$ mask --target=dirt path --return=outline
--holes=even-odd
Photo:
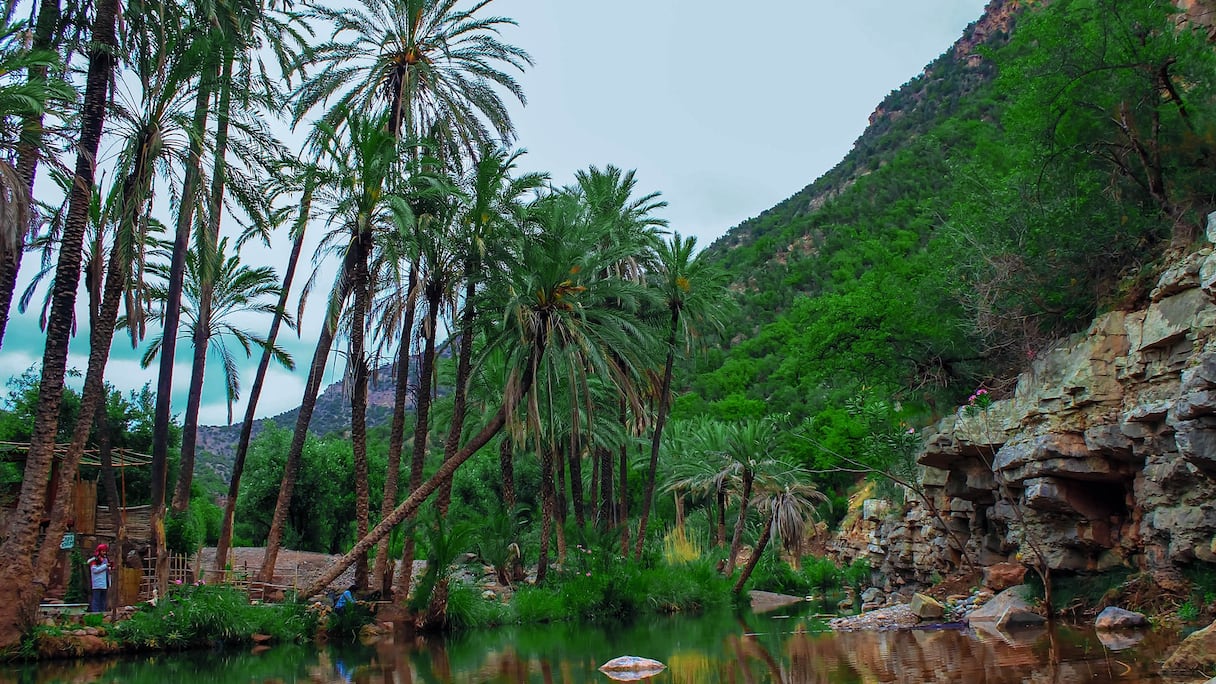
[[[310,585],[341,556],[319,553],[280,549],[276,559],[274,584],[285,587],[304,587]],[[231,550],[232,570],[252,577],[261,568],[265,554],[265,547],[236,547]],[[204,578],[208,579],[214,575],[216,549],[212,547],[204,547],[200,552],[200,560]],[[344,589],[354,582],[354,569],[352,565],[328,586],[336,590]]]

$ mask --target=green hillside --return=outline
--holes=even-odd
[[[1216,206],[1210,174],[1216,148],[1216,56],[1207,29],[1186,22],[1168,1],[1068,0],[1017,10],[1016,3],[994,3],[958,44],[881,104],[865,133],[837,167],[791,198],[732,230],[710,248],[712,255],[732,275],[740,312],[699,365],[676,414],[708,413],[721,418],[782,412],[813,419],[827,432],[849,399],[863,394],[896,399],[909,420],[923,423],[948,411],[977,386],[1005,390],[1025,364],[1052,342],[1085,327],[1097,311],[1136,304],[1164,260],[1192,248],[1206,214]]]

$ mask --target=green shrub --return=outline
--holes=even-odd
[[[802,595],[809,592],[811,585],[806,577],[794,570],[789,564],[772,554],[765,554],[758,562],[749,581],[749,585],[752,589],[777,593],[796,595]]]
[[[366,604],[356,601],[347,603],[342,610],[335,609],[328,614],[326,625],[326,632],[331,641],[342,642],[352,642],[356,640],[362,627],[369,624],[373,621],[373,615],[371,610]]]
[[[868,559],[859,558],[842,570],[842,578],[845,584],[859,590],[866,585],[870,583],[872,574],[872,569]]]
[[[559,594],[551,589],[536,587],[523,587],[516,592],[512,601],[516,617],[520,623],[527,624],[542,623],[565,620],[570,617]]]
[[[205,526],[195,508],[189,508],[182,513],[169,512],[165,515],[164,522],[167,548],[173,553],[184,554],[194,554],[202,545],[204,540]]]
[[[447,614],[448,624],[455,630],[493,626],[508,623],[514,621],[514,613],[511,607],[498,601],[482,598],[479,588],[462,581],[454,581],[450,587],[447,605]]]
[[[120,642],[136,648],[185,648],[204,645],[249,643],[253,634],[268,634],[276,640],[286,642],[307,640],[315,631],[317,619],[299,604],[250,605],[244,593],[228,587],[200,585],[186,587],[171,592],[156,605],[144,605],[129,618],[115,625],[114,634]]]
[[[825,594],[829,591],[839,589],[844,577],[844,571],[828,558],[821,558],[809,557],[803,560],[802,573],[811,587]]]

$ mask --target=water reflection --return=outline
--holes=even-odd
[[[922,630],[900,632],[825,634],[822,622],[802,615],[773,615],[677,617],[624,626],[553,625],[538,627],[511,627],[446,638],[422,637],[347,647],[276,647],[258,654],[215,651],[102,661],[39,664],[0,671],[0,684],[48,684],[62,682],[184,683],[203,682],[358,684],[427,684],[611,682],[597,667],[617,655],[637,655],[661,660],[668,668],[646,682],[679,684],[777,682],[786,684],[966,682],[1000,684],[1029,683],[1041,684],[1162,682],[1155,672],[1172,639],[1154,632],[1107,647],[1094,632],[1063,628],[1051,632],[1045,628],[1008,634],[996,631]]]

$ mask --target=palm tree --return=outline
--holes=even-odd
[[[581,349],[587,368],[606,377],[614,377],[615,367],[609,360],[609,350],[618,350],[627,358],[636,359],[649,335],[637,322],[636,311],[651,300],[646,289],[610,274],[608,266],[627,258],[622,246],[601,244],[599,235],[576,217],[583,214],[576,197],[562,193],[541,200],[532,212],[543,229],[518,245],[515,266],[501,274],[505,280],[486,288],[505,297],[496,309],[505,312],[496,334],[489,342],[486,353],[504,353],[513,371],[506,384],[502,404],[485,425],[466,442],[453,458],[444,462],[433,476],[418,486],[400,505],[305,589],[306,595],[322,589],[408,516],[412,515],[457,469],[501,430],[509,418],[526,399],[530,416],[537,412],[530,395],[548,351]],[[540,569],[545,569],[548,557],[542,557]]]
[[[10,517],[9,533],[0,549],[11,561],[0,570],[0,595],[8,607],[0,621],[0,649],[9,649],[17,645],[26,626],[36,617],[43,586],[29,580],[37,575],[33,566],[44,510],[45,487],[51,467],[67,362],[68,344],[72,331],[83,244],[96,173],[96,161],[105,119],[108,88],[114,73],[118,51],[116,28],[118,5],[117,0],[100,0],[95,4],[85,89],[81,113],[77,160],[56,272],[51,311],[48,321],[37,412],[17,507]],[[65,464],[64,476],[74,475],[72,464]],[[56,526],[61,531],[67,516],[59,516],[65,520]]]
[[[826,499],[810,482],[810,474],[800,467],[782,463],[775,463],[776,469],[770,474],[766,474],[759,479],[758,495],[752,504],[759,510],[768,513],[761,536],[748,562],[734,585],[734,592],[740,592],[753,571],[772,536],[776,533],[786,553],[799,554],[807,522],[812,517],[815,503]]]
[[[9,77],[23,68],[27,71],[25,83],[6,83],[0,87],[0,112],[21,118],[19,138],[16,142],[17,160],[15,168],[6,162],[0,163],[0,344],[2,344],[25,244],[25,238],[30,229],[30,209],[33,185],[38,163],[43,152],[42,126],[47,104],[56,100],[69,101],[74,99],[75,91],[57,76],[49,77],[52,70],[58,71],[62,66],[58,55],[53,49],[53,36],[59,25],[59,4],[57,0],[41,0],[28,50],[22,43],[26,32],[24,23],[10,23],[7,16],[0,25],[0,76]],[[8,148],[12,141],[3,141],[4,147]]]
[[[274,360],[287,369],[294,369],[294,362],[284,350],[272,344],[265,338],[238,326],[235,319],[247,314],[275,315],[278,311],[277,300],[281,292],[276,274],[271,267],[251,267],[241,264],[238,251],[228,254],[228,240],[223,238],[209,255],[193,248],[187,255],[182,312],[185,333],[198,340],[198,328],[207,328],[208,351],[217,356],[222,365],[229,425],[233,417],[233,405],[240,397],[240,380],[237,356],[230,340],[249,358],[255,347],[270,351]],[[202,366],[195,365],[184,421],[182,453],[172,508],[175,513],[184,512],[188,504],[194,464],[194,446],[202,393]],[[162,339],[154,338],[142,356],[141,365],[147,368],[162,350]],[[203,319],[201,303],[205,283],[212,283],[212,302]],[[167,283],[170,276],[162,263],[150,269]],[[168,287],[162,284],[153,289],[154,300],[164,297]],[[162,313],[152,315],[155,321],[164,318]],[[289,316],[285,320],[290,327],[295,324]]]
[[[512,278],[506,290],[514,295],[507,305],[507,319],[510,330],[518,330],[524,342],[541,343],[550,352],[529,371],[534,382],[547,378],[569,378],[577,385],[582,374],[608,378],[620,392],[631,383],[620,369],[642,366],[650,331],[638,324],[637,311],[649,301],[650,293],[638,284],[618,276],[614,266],[632,258],[633,243],[608,243],[578,194],[559,193],[539,200],[532,212],[542,231],[522,244],[518,273],[523,279]],[[547,567],[549,534],[556,506],[550,448],[539,447],[542,476],[542,532],[537,581],[543,581]],[[529,399],[527,424],[532,435],[540,436],[540,412],[536,388]]]
[[[725,547],[726,511],[729,492],[739,481],[740,463],[727,456],[729,425],[716,420],[705,419],[679,421],[671,426],[678,436],[673,449],[674,459],[670,466],[665,489],[679,493],[689,492],[712,496],[714,501],[713,514],[714,544],[719,547]]]
[[[636,198],[637,182],[634,170],[625,172],[611,164],[601,170],[594,166],[576,173],[576,187],[569,189],[580,196],[587,208],[589,222],[595,226],[601,241],[622,246],[620,262],[606,265],[606,269],[617,276],[636,282],[641,282],[644,271],[659,241],[659,232],[667,222],[654,214],[667,205],[656,191]],[[627,382],[618,382],[622,390],[617,407],[617,417],[624,432],[641,434],[644,413],[639,388],[644,366],[629,365],[624,358],[617,358],[615,372],[621,379],[632,378]],[[615,524],[621,529],[622,554],[628,553],[629,543],[627,467],[628,458],[624,443],[618,449],[620,472],[617,490],[620,496]],[[601,477],[610,476],[611,469],[601,468]],[[631,426],[628,420],[631,410],[635,418]]]
[[[738,466],[740,482],[740,507],[733,534],[725,575],[733,575],[737,556],[741,547],[742,535],[752,495],[752,491],[758,476],[770,470],[781,462],[776,458],[779,445],[779,429],[787,416],[770,416],[760,419],[749,419],[733,425],[727,437],[726,454]]]
[[[502,149],[484,146],[464,182],[468,198],[467,205],[458,224],[458,242],[463,253],[456,256],[462,261],[465,290],[461,308],[458,343],[459,349],[455,382],[452,418],[444,448],[444,459],[451,458],[458,450],[465,417],[467,388],[472,364],[478,292],[484,271],[502,264],[506,257],[497,251],[510,244],[521,234],[526,212],[524,197],[540,188],[546,177],[538,173],[525,174],[517,179],[511,176],[523,151],[509,154]],[[450,498],[450,483],[440,489],[436,504],[441,516],[446,514]]]
[[[727,295],[725,274],[703,258],[703,253],[696,253],[696,237],[683,238],[676,232],[670,241],[662,243],[658,251],[654,272],[668,317],[666,343],[666,357],[659,389],[657,414],[655,418],[646,487],[635,549],[635,557],[640,559],[654,493],[661,441],[669,407],[674,364],[677,345],[682,341],[686,351],[699,335],[698,325],[703,324],[720,330],[722,325],[721,311]]]
[[[144,281],[146,253],[151,227],[146,215],[151,202],[155,168],[173,156],[172,120],[189,77],[189,55],[183,53],[174,35],[163,31],[158,17],[137,17],[132,20],[123,40],[140,87],[134,107],[115,107],[117,128],[125,134],[127,140],[117,167],[122,182],[114,186],[104,212],[98,212],[90,279],[85,283],[90,295],[90,349],[79,414],[65,462],[70,473],[82,454],[99,414],[103,414],[105,398],[104,375],[121,305],[126,302],[127,320],[140,319],[148,291]],[[56,507],[66,511],[70,504],[70,488],[56,486]],[[55,551],[51,545],[43,547],[39,565],[48,569],[54,565]],[[106,225],[115,225],[107,259],[104,255]],[[131,325],[133,342],[143,325]]]
[[[425,458],[429,452],[430,412],[435,391],[435,371],[440,313],[451,301],[451,289],[457,277],[457,259],[453,249],[455,220],[459,212],[458,205],[465,201],[463,194],[452,185],[431,164],[425,164],[422,171],[411,179],[412,183],[428,180],[448,189],[440,195],[428,192],[413,197],[415,206],[424,213],[419,215],[419,229],[416,233],[424,319],[419,334],[422,339],[419,374],[415,399],[415,418],[410,475],[411,491],[420,485]],[[406,537],[402,560],[402,587],[409,587],[413,569],[414,537],[410,535]],[[440,595],[446,588],[440,585]]]
[[[377,336],[383,349],[396,343],[394,406],[390,429],[384,489],[382,499],[381,518],[388,516],[396,505],[399,486],[401,458],[404,449],[406,416],[409,396],[412,345],[418,295],[418,267],[417,242],[413,237],[398,233],[394,239],[381,242],[379,254],[384,264],[371,269],[383,279],[375,287],[375,292],[386,293],[375,306],[371,317],[379,328]],[[384,597],[389,597],[392,590],[393,564],[388,561],[389,540],[385,539],[377,546],[374,568],[380,579],[380,589]]]
[[[458,0],[360,0],[356,6],[330,7],[313,4],[304,16],[333,25],[331,40],[310,50],[302,60],[304,68],[321,65],[321,71],[306,79],[296,94],[292,120],[297,124],[310,110],[337,95],[321,120],[336,128],[354,113],[386,110],[389,133],[416,142],[429,135],[445,146],[460,145],[471,155],[478,147],[495,137],[509,144],[515,132],[497,88],[504,89],[521,102],[525,101],[522,89],[504,67],[521,71],[532,62],[527,53],[498,39],[499,30],[516,22],[507,18],[477,16],[492,0],[477,0],[470,9],[457,9]]]
[[[267,110],[276,106],[277,93],[264,91],[252,96],[255,86],[272,83],[266,76],[260,55],[269,52],[277,57],[281,73],[290,73],[288,66],[293,59],[286,46],[288,37],[302,44],[289,22],[281,22],[271,7],[264,7],[259,0],[203,0],[192,4],[193,14],[183,22],[185,34],[199,47],[196,63],[198,74],[194,112],[191,118],[191,143],[182,186],[173,245],[162,338],[162,351],[158,370],[157,399],[152,456],[152,518],[158,522],[164,515],[167,455],[173,373],[186,257],[197,206],[207,206],[206,226],[198,240],[216,243],[226,192],[258,223],[264,198],[255,183],[238,180],[226,158],[230,147],[251,152],[244,160],[256,167],[263,161],[262,175],[267,175],[286,154],[266,132],[253,107],[233,108],[234,95],[244,106],[255,102]],[[211,187],[209,197],[202,197],[204,142],[212,97],[217,96]],[[164,552],[163,526],[154,522],[154,552],[157,557],[157,577],[162,589],[166,580],[167,556]],[[194,366],[205,365],[206,340],[195,339]],[[210,296],[204,286],[200,315],[206,319]],[[231,145],[230,131],[234,128],[247,139]],[[250,118],[236,126],[235,118],[243,113]],[[191,377],[200,376],[202,369],[194,369]],[[204,245],[199,252],[213,249]]]
[[[347,137],[321,123],[316,136],[319,156],[329,165],[319,179],[316,199],[325,209],[327,223],[335,228],[322,245],[322,250],[340,250],[343,254],[341,267],[329,302],[327,319],[318,342],[287,459],[259,576],[264,582],[271,579],[294,488],[294,482],[329,351],[346,298],[366,288],[371,277],[367,269],[375,230],[401,232],[413,225],[413,214],[404,197],[394,193],[390,183],[397,177],[396,139],[385,131],[382,118],[366,118],[355,116],[348,119]],[[359,321],[348,329],[356,338],[361,356],[363,324]],[[366,295],[361,295],[359,309],[366,311]]]

